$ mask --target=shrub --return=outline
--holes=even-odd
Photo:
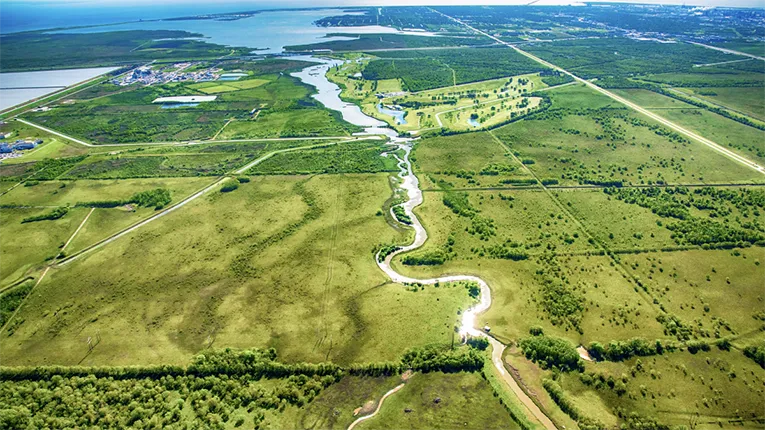
[[[226,181],[228,182],[224,183],[220,190],[222,193],[226,193],[231,192],[239,188],[239,186],[238,182],[232,181]]]
[[[472,336],[468,338],[467,343],[470,346],[479,350],[485,350],[489,347],[489,342],[487,338],[483,337],[474,337]]]

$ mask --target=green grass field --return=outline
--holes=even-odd
[[[513,123],[498,130],[494,133],[522,158],[534,159],[534,164],[529,166],[539,177],[558,178],[563,184],[580,183],[602,183],[613,181],[635,184],[666,183],[716,183],[761,182],[763,177],[751,169],[721,156],[701,143],[688,140],[625,109],[570,110],[569,105],[579,103],[585,106],[592,95],[582,96],[582,88],[572,86],[549,92],[553,99],[553,108],[536,116],[532,120]],[[757,140],[761,131],[697,109],[658,109],[659,115],[700,132],[711,131],[706,136],[724,145],[732,145],[743,150],[750,157],[759,145]],[[656,102],[647,104],[645,98],[652,94],[643,92],[639,104],[655,106]],[[660,103],[664,103],[666,97],[657,95]]]
[[[765,120],[765,88],[735,88],[727,87],[713,88],[697,88],[681,89],[686,93],[713,103],[718,104],[761,120]]]
[[[28,120],[71,136],[97,144],[159,142],[181,142],[210,139],[217,135],[230,118],[239,120],[220,138],[292,137],[305,136],[347,135],[358,129],[323,107],[309,96],[314,90],[290,76],[275,74],[260,74],[238,81],[193,83],[181,82],[150,86],[140,86],[117,89],[110,83],[98,84],[105,87],[102,94],[89,99],[68,99],[50,105],[51,109],[44,112],[30,112],[22,115]],[[193,106],[183,106],[167,109],[151,102],[159,97],[199,95],[216,94],[216,100]],[[292,70],[287,63],[284,70]],[[259,112],[255,120],[253,112]]]
[[[360,423],[359,429],[417,429],[421,428],[444,429],[464,428],[469,429],[512,429],[518,427],[494,396],[490,385],[476,373],[445,374],[441,373],[414,374],[401,390],[387,399],[378,416]]]
[[[653,110],[659,115],[707,138],[719,144],[732,149],[747,157],[760,161],[765,160],[765,131],[745,125],[685,103],[672,100],[684,109]],[[624,90],[620,92],[629,99],[637,102],[643,106],[651,107],[668,103],[669,97],[643,90]],[[755,92],[760,90],[754,89],[749,89],[750,92]],[[748,98],[740,98],[740,103]],[[640,97],[639,101],[634,97]]]
[[[195,352],[211,344],[236,347],[253,344],[276,347],[287,360],[352,362],[365,359],[392,360],[410,346],[451,342],[458,311],[470,302],[466,290],[446,287],[415,292],[388,283],[371,258],[373,245],[403,240],[376,212],[391,193],[385,175],[328,176],[255,178],[232,193],[213,193],[166,217],[77,261],[51,271],[30,297],[18,318],[22,322],[11,336],[3,339],[4,356],[8,363],[78,363],[84,355],[73,329],[101,333],[103,346],[88,356],[83,363],[137,363],[184,362]],[[358,241],[359,232],[378,231],[366,241]],[[433,323],[427,331],[418,326],[423,316]],[[104,303],[93,309],[93,300]],[[110,273],[122,273],[118,279]]]
[[[0,248],[0,257],[2,261],[0,268],[0,285],[6,286],[28,274],[33,273],[43,266],[46,260],[53,258],[58,254],[60,248],[74,232],[89,210],[84,208],[70,210],[68,214],[56,220],[50,220],[26,223],[22,223],[23,219],[33,216],[41,215],[50,212],[52,208],[31,208],[27,209],[4,209],[0,210],[3,228],[3,236],[11,239],[4,239]]]

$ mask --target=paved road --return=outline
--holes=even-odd
[[[729,49],[725,48],[717,47],[696,42],[688,41],[688,43],[723,52],[730,54],[740,55],[756,59],[765,61],[765,58],[755,55]]]
[[[71,137],[42,126],[36,124],[20,118],[17,118],[16,120],[27,125],[34,127],[49,133],[63,138],[85,146],[90,147],[95,147],[99,145],[94,145],[75,138]],[[133,146],[135,144],[129,144]]]
[[[156,142],[109,144],[92,144],[45,127],[17,117],[16,120],[28,125],[82,145],[88,147],[92,147],[97,148],[143,146],[166,145],[194,145],[216,143],[235,143],[258,142],[291,141],[330,140],[353,140],[382,139],[380,136],[330,136],[308,137],[276,138],[244,139],[220,140],[192,141],[184,142],[185,141]]]
[[[515,46],[489,34],[473,27],[455,18],[436,11],[438,13],[476,32],[492,39],[541,64],[570,76],[578,82],[582,83],[592,89],[621,103],[669,128],[705,145],[718,152],[764,175],[765,175],[765,167],[754,162],[745,157],[734,152],[712,141],[669,121],[658,115],[634,103],[600,87],[591,82],[581,78],[566,70],[520,49]],[[713,47],[709,48],[718,49]]]

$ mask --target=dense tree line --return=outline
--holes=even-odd
[[[301,406],[312,401],[322,390],[338,381],[345,375],[374,376],[391,376],[409,369],[422,372],[479,372],[485,364],[481,344],[476,343],[471,347],[450,348],[437,346],[413,349],[405,353],[399,362],[359,364],[344,368],[331,363],[308,364],[304,363],[285,364],[278,362],[275,349],[225,350],[209,350],[197,355],[188,366],[165,365],[118,367],[45,366],[33,367],[0,367],[0,428],[26,429],[41,428],[96,427],[167,428],[179,429],[196,428],[222,429],[241,426],[246,422],[256,429],[261,428],[267,410],[280,410],[288,405]]]
[[[392,209],[394,215],[397,220],[402,223],[408,225],[412,225],[412,220],[410,216],[406,214],[404,207],[401,205],[395,205]]]
[[[91,201],[87,202],[77,202],[74,207],[112,208],[129,204],[135,204],[141,207],[153,207],[159,210],[171,202],[171,195],[169,190],[162,188],[155,189],[133,194],[130,198],[122,200]]]
[[[520,341],[519,345],[526,357],[546,369],[553,368],[563,371],[581,371],[583,368],[583,364],[575,347],[571,343],[564,339],[542,335],[526,337]]]
[[[59,207],[40,215],[32,216],[22,219],[21,223],[27,223],[41,221],[50,220],[54,220],[59,219],[65,216],[69,211],[69,207]]]
[[[402,258],[402,263],[405,265],[418,266],[441,265],[448,259],[448,255],[443,251],[439,249],[407,255]]]

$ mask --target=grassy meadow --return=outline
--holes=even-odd
[[[21,364],[93,364],[184,363],[192,353],[209,346],[244,347],[252,344],[277,348],[285,360],[352,362],[365,359],[392,360],[410,346],[451,342],[458,311],[471,303],[466,290],[446,287],[415,292],[388,282],[373,262],[372,249],[376,244],[402,241],[404,236],[391,229],[377,212],[391,192],[385,175],[353,175],[257,177],[230,193],[215,192],[85,257],[51,270],[21,308],[14,334],[2,339],[5,362]],[[85,356],[78,333],[101,333],[101,346]],[[436,323],[424,331],[417,327],[423,316]],[[379,231],[361,242],[359,232]],[[388,329],[398,325],[401,331]]]

